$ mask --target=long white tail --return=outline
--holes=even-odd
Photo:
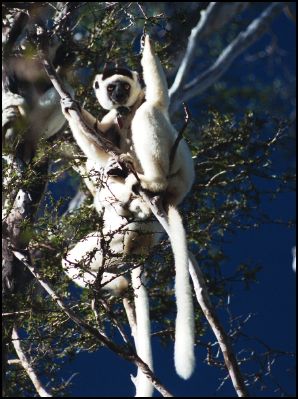
[[[149,367],[153,371],[152,351],[150,334],[151,334],[149,307],[149,300],[147,292],[142,276],[142,268],[139,267],[131,271],[133,290],[134,288],[134,298],[136,315],[137,335],[135,340],[136,344],[137,353],[139,356]],[[136,379],[135,378],[136,393],[135,397],[152,397],[153,395],[154,388],[150,381],[142,372],[139,368]]]
[[[188,379],[193,372],[195,366],[194,345],[194,314],[192,296],[192,291],[190,283],[188,267],[188,257],[187,242],[182,220],[178,211],[174,206],[169,206],[168,215],[170,233],[170,237],[172,248],[174,255],[176,272],[175,289],[177,308],[176,326],[175,333],[175,339],[174,358],[176,371],[179,376],[184,379]]]

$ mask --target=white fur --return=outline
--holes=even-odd
[[[189,378],[193,372],[195,363],[194,350],[194,319],[191,287],[189,282],[188,261],[188,255],[186,237],[181,218],[177,210],[171,205],[178,205],[183,199],[190,189],[194,179],[194,167],[190,152],[184,140],[179,143],[172,166],[169,161],[172,147],[178,134],[170,122],[168,111],[169,101],[167,83],[161,64],[151,48],[150,39],[146,36],[142,60],[143,74],[146,87],[146,100],[137,110],[132,123],[132,140],[139,167],[137,171],[143,188],[154,192],[165,191],[165,198],[171,206],[169,206],[168,215],[172,248],[174,253],[176,273],[175,287],[177,306],[176,333],[175,338],[175,365],[178,375],[185,379]]]
[[[94,232],[89,234],[83,239],[78,242],[73,249],[69,251],[65,259],[62,260],[62,265],[66,274],[72,280],[78,285],[83,288],[87,288],[91,285],[94,284],[98,270],[103,266],[103,258],[100,244],[102,237],[100,233]],[[117,277],[117,274],[104,272],[102,277],[101,284],[103,284],[102,289],[108,291],[114,295],[121,295],[128,286],[127,280],[122,276]]]
[[[131,87],[130,91],[130,95],[127,102],[123,106],[129,107],[133,105],[136,101],[141,91],[141,87],[138,79],[138,75],[136,71],[132,71],[133,79],[127,76],[119,75],[116,74],[106,79],[102,80],[102,74],[96,75],[95,77],[94,84],[93,84],[96,96],[99,102],[104,109],[111,110],[117,107],[109,98],[107,92],[107,86],[117,80],[125,81],[129,83]],[[99,85],[98,90],[94,85],[96,81]]]
[[[134,291],[134,297],[136,317],[137,331],[136,343],[137,347],[137,352],[139,356],[149,367],[153,372],[153,365],[151,344],[150,333],[151,335],[149,308],[149,300],[147,290],[145,286],[143,275],[143,271],[141,267],[139,267],[132,270],[131,274],[132,278],[132,283]],[[135,381],[136,389],[136,393],[135,397],[151,397],[154,390],[152,383],[139,368]]]
[[[169,219],[170,235],[171,242],[174,253],[176,270],[175,288],[176,296],[177,312],[175,332],[175,348],[174,353],[175,367],[178,375],[187,380],[191,375],[194,369],[195,364],[194,349],[194,315],[190,281],[189,280],[187,243],[182,220],[178,212],[174,207],[170,206],[168,214]]]
[[[114,267],[123,263],[121,255],[132,254],[147,255],[151,248],[158,242],[162,235],[162,228],[156,220],[148,221],[151,214],[150,208],[141,198],[133,194],[132,187],[136,182],[133,175],[128,176],[127,179],[109,178],[102,184],[98,178],[107,164],[109,157],[105,152],[94,147],[79,129],[68,113],[64,111],[64,115],[68,120],[75,139],[82,150],[86,154],[88,159],[86,165],[87,173],[90,177],[85,180],[94,195],[94,204],[103,221],[103,235],[111,238],[109,245],[110,252],[114,255],[109,260]],[[66,258],[62,263],[66,274],[82,288],[94,283],[98,270],[102,267],[103,261],[99,233],[92,233],[82,240],[67,254]],[[137,323],[137,354],[152,368],[152,360],[150,336],[150,330],[149,307],[147,293],[145,285],[136,283],[141,281],[136,271],[132,271],[132,281],[134,286]],[[100,92],[96,90],[97,98],[103,107],[111,110],[99,124],[91,114],[82,109],[84,121],[90,126],[97,125],[102,132],[106,132],[116,121],[117,110],[113,109],[105,96],[101,96]],[[137,382],[137,391],[136,396],[143,397],[151,397],[153,392],[153,386],[142,372],[138,369]],[[113,295],[122,295],[127,286],[127,280],[121,275],[105,286]],[[143,95],[138,80],[137,72],[133,72],[134,81],[132,85],[131,94],[126,106],[133,106]],[[122,129],[120,133],[120,151],[128,151],[130,131]],[[87,253],[93,251],[97,249],[95,257],[90,260],[90,255],[85,270],[80,272],[77,266],[77,262],[82,260]],[[120,78],[127,81],[126,77],[116,75],[104,81],[105,86],[109,81]],[[105,282],[110,277],[116,277],[111,273],[104,273],[101,283]],[[128,217],[135,221],[128,223]],[[101,80],[100,75],[95,78]]]
[[[138,108],[132,122],[132,138],[135,154],[139,162],[140,167],[138,175],[144,188],[154,192],[165,191],[170,198],[169,202],[175,205],[180,203],[191,188],[194,178],[194,167],[190,152],[183,138],[178,145],[173,164],[170,171],[169,159],[172,147],[178,134],[170,121],[168,112],[169,100],[167,82],[160,62],[154,53],[151,46],[149,36],[146,36],[142,60],[143,72],[144,79],[146,86],[145,102]]]

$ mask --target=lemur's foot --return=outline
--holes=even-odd
[[[134,198],[129,205],[129,209],[130,211],[134,216],[136,218],[139,220],[144,220],[148,218],[151,214],[151,212],[150,208],[143,200],[139,198]]]
[[[146,33],[145,35],[145,30],[144,30],[140,40],[140,52],[141,54],[144,48],[145,42],[145,37]]]
[[[131,155],[127,153],[123,153],[118,156],[118,162],[127,170],[127,174],[132,173],[130,172],[134,173],[134,159]]]
[[[144,50],[146,44],[147,42],[147,46],[150,46],[150,38],[149,34],[147,34],[145,29],[144,27],[143,33],[140,40],[140,52],[141,54]]]
[[[118,158],[119,160],[119,162],[129,164],[133,166],[134,162],[134,160],[132,156],[130,154],[126,153],[121,153],[123,154],[120,154]]]

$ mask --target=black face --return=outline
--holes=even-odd
[[[119,104],[120,105],[125,104],[129,97],[131,87],[129,83],[125,81],[117,80],[112,83],[108,84],[107,89],[108,96],[111,101],[115,104]]]

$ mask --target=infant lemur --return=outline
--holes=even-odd
[[[195,363],[194,354],[194,321],[192,295],[188,269],[188,255],[186,237],[181,218],[176,208],[190,190],[194,179],[194,169],[192,157],[186,142],[182,139],[179,144],[173,162],[170,166],[170,153],[178,133],[170,122],[168,111],[169,103],[168,87],[163,69],[159,60],[153,51],[149,36],[146,34],[141,62],[146,90],[141,89],[137,72],[121,68],[110,69],[95,77],[94,88],[97,99],[102,107],[110,111],[99,123],[87,110],[82,110],[82,116],[86,124],[96,128],[117,145],[120,151],[131,160],[136,171],[142,188],[154,193],[162,193],[170,227],[170,238],[174,255],[176,272],[175,287],[177,306],[175,345],[175,365],[177,373],[184,379],[189,378],[193,371]],[[113,166],[110,155],[97,147],[83,134],[69,114],[70,104],[62,103],[63,111],[78,144],[87,157],[86,169],[91,173],[87,184],[94,196],[94,205],[103,218],[104,224],[103,235],[116,232],[111,241],[110,249],[116,256],[109,259],[103,259],[100,233],[91,233],[71,250],[63,261],[63,266],[69,277],[82,287],[87,287],[95,281],[97,271],[102,267],[114,270],[117,265],[121,265],[119,254],[147,254],[161,237],[162,228],[156,220],[152,220],[151,210],[145,202],[134,193],[133,187],[137,182],[134,175],[130,174],[126,177],[111,175],[110,171]],[[123,276],[117,277],[112,273],[103,273],[102,284],[115,295],[121,295],[129,284]],[[143,336],[137,342],[137,353],[152,367],[150,340],[150,328],[145,320]],[[94,248],[99,249],[91,258],[86,255]],[[100,172],[104,178],[100,182],[93,170]],[[80,272],[78,268],[78,261],[82,265],[85,260],[85,269]],[[143,313],[149,317],[148,305],[144,304]],[[111,281],[111,276],[116,277]]]

